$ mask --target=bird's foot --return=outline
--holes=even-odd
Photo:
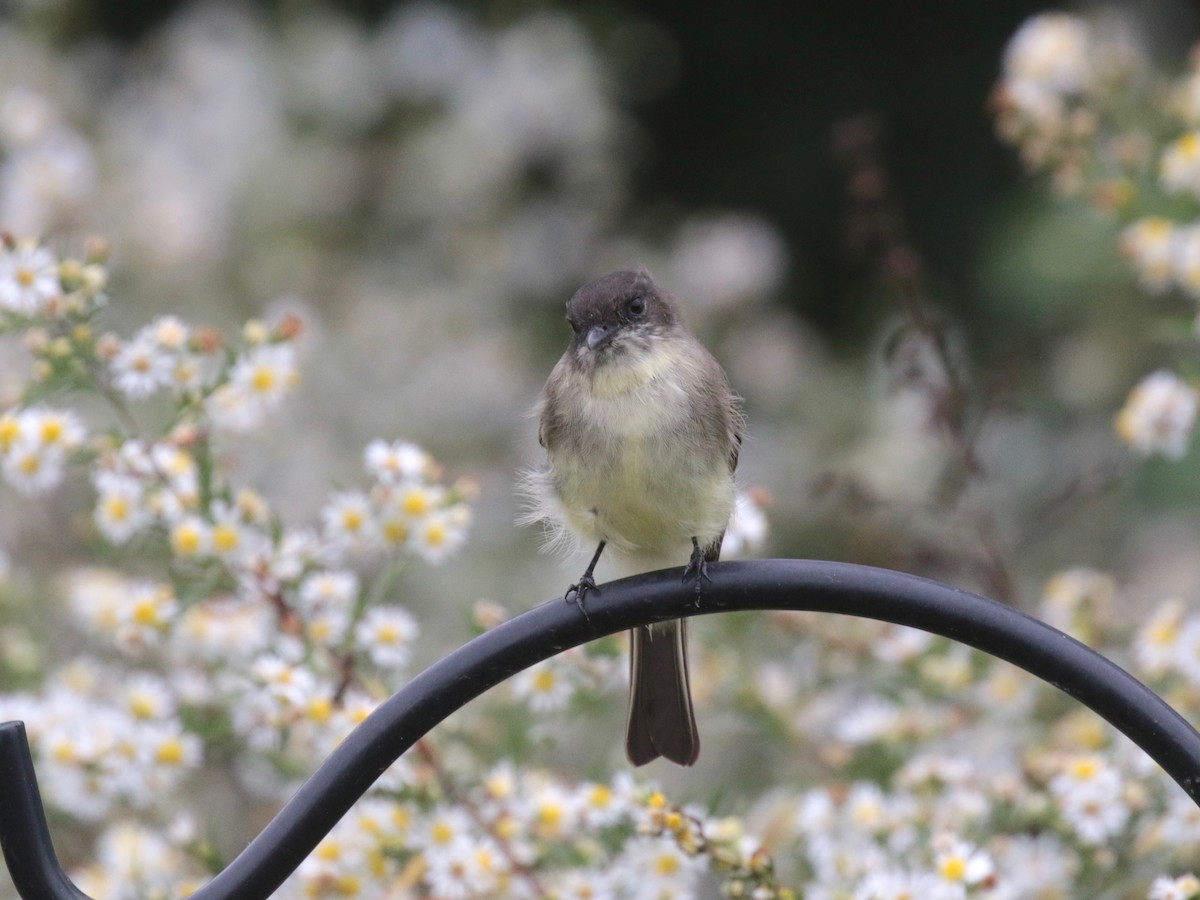
[[[682,582],[686,584],[691,579],[695,579],[695,604],[699,607],[699,599],[702,592],[703,582],[712,580],[707,571],[707,562],[705,553],[700,547],[697,540],[692,538],[693,549],[690,559],[683,572]]]
[[[586,619],[589,619],[584,603],[586,595],[590,592],[601,593],[590,570],[580,578],[579,582],[570,586],[564,595],[564,601],[569,602],[574,602]]]

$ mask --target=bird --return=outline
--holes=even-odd
[[[546,463],[529,474],[525,488],[532,501],[527,520],[547,522],[553,535],[595,550],[586,570],[564,595],[586,613],[587,596],[601,593],[593,573],[606,548],[628,574],[670,567],[685,559],[683,582],[694,581],[698,604],[710,563],[716,562],[735,501],[735,474],[745,426],[740,404],[721,365],[685,325],[677,303],[644,269],[616,271],[585,283],[568,300],[565,317],[572,330],[569,344],[549,376],[534,411]],[[631,631],[630,688],[625,747],[629,761],[637,767],[661,756],[684,767],[695,764],[701,748],[689,682],[686,619],[638,626]]]

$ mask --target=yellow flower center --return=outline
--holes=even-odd
[[[1069,774],[1078,781],[1085,781],[1093,778],[1100,772],[1100,765],[1098,760],[1093,757],[1080,757],[1071,761],[1068,767]]]
[[[966,861],[960,856],[955,855],[947,857],[940,862],[938,868],[939,873],[944,880],[955,882],[962,881],[965,876],[967,866]]]
[[[657,857],[655,864],[655,869],[658,874],[664,876],[672,876],[678,871],[680,864],[679,859],[672,855],[663,854]]]
[[[61,420],[54,418],[48,418],[43,421],[41,425],[41,440],[46,444],[53,444],[61,439],[63,432],[63,425]]]
[[[147,598],[138,601],[134,604],[132,615],[132,619],[136,624],[146,626],[154,626],[158,624],[159,620],[158,606],[153,599]]]
[[[15,279],[20,286],[26,288],[32,286],[35,280],[35,274],[32,269],[25,267],[18,267],[15,272]]]
[[[395,545],[399,545],[405,543],[408,537],[408,528],[403,522],[396,520],[389,520],[384,523],[382,531],[384,539],[390,544]]]
[[[166,765],[178,765],[182,762],[184,753],[182,743],[179,739],[172,738],[159,745],[156,751],[155,756],[156,762]]]
[[[127,502],[123,497],[117,496],[109,496],[104,499],[103,504],[103,510],[106,517],[112,521],[119,522],[124,520],[128,517],[129,511],[129,506]]]
[[[446,541],[447,533],[445,526],[439,523],[431,523],[425,530],[425,537],[426,541],[430,546],[436,547],[441,545]]]
[[[426,495],[421,490],[409,490],[404,496],[402,502],[402,508],[405,514],[414,517],[422,516],[428,511],[429,505]]]
[[[612,801],[612,790],[605,785],[595,785],[591,790],[588,797],[588,801],[591,806],[602,808],[608,807]]]
[[[229,524],[222,524],[214,527],[212,534],[213,546],[220,552],[228,552],[233,550],[238,546],[239,540],[237,529]]]
[[[189,524],[182,524],[176,527],[172,536],[172,546],[177,554],[185,556],[195,555],[198,551],[200,546],[200,535],[198,529]]]
[[[141,719],[147,719],[152,717],[155,712],[155,707],[153,701],[148,697],[144,695],[135,695],[129,699],[128,705],[130,711],[134,717]]]
[[[0,452],[6,452],[19,436],[20,430],[19,426],[15,418],[11,417],[0,418]]]
[[[259,366],[254,371],[250,380],[251,387],[258,393],[265,393],[271,390],[276,384],[276,378],[275,374],[269,367],[263,366]]]

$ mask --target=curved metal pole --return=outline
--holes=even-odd
[[[541,605],[481,635],[428,668],[390,698],[349,735],[245,850],[208,884],[190,896],[195,900],[268,898],[389,765],[443,719],[475,697],[527,667],[577,645],[640,624],[717,612],[761,610],[807,610],[871,618],[914,627],[959,641],[1017,665],[1080,700],[1132,739],[1200,804],[1200,734],[1157,695],[1118,666],[1058,630],[996,602],[933,581],[888,570],[838,563],[795,560],[761,560],[713,564],[698,607],[692,587],[681,585],[678,570],[666,570],[608,583],[589,596],[587,619],[572,604],[557,600]],[[24,898],[75,900],[85,897],[62,872],[52,851],[22,725],[11,722],[0,727],[0,838],[15,887]]]

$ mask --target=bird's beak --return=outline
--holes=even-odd
[[[586,336],[586,343],[589,350],[593,350],[608,338],[614,330],[612,326],[596,325],[590,328]]]

